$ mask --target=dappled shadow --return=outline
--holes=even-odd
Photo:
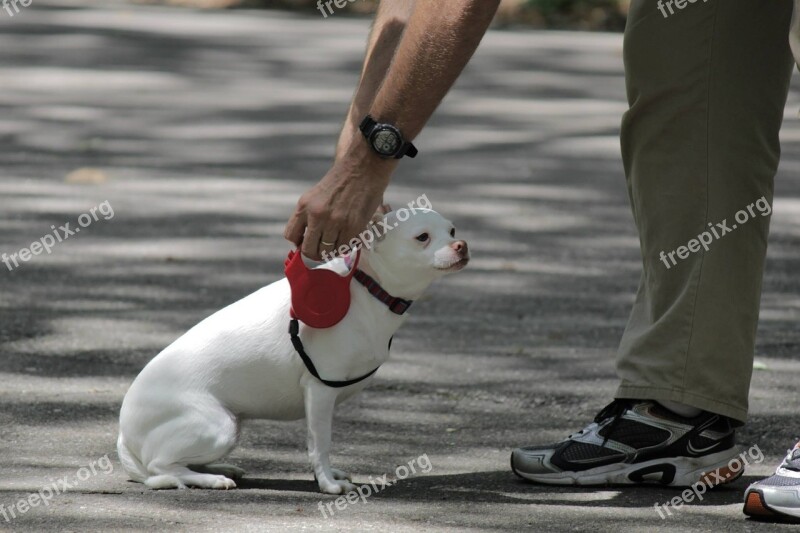
[[[54,8],[42,0],[17,17],[1,20],[0,156],[4,161],[0,182],[0,252],[13,253],[106,200],[116,213],[9,273],[0,263],[0,465],[8,475],[0,485],[8,500],[115,448],[117,411],[127,386],[148,360],[202,318],[280,277],[288,245],[280,235],[298,195],[328,169],[338,128],[358,76],[368,22],[355,19],[328,21],[279,12],[210,13],[130,6],[89,9]],[[383,525],[415,527],[421,512],[434,527],[516,529],[537,521],[557,523],[569,512],[580,528],[588,515],[598,529],[620,526],[604,509],[624,508],[645,528],[662,524],[651,508],[675,492],[656,488],[633,491],[551,488],[519,482],[508,470],[508,453],[515,446],[556,441],[586,424],[614,393],[613,355],[630,309],[639,274],[639,254],[626,194],[616,135],[625,104],[619,35],[493,31],[419,141],[423,156],[402,166],[387,197],[397,206],[426,193],[434,207],[453,220],[474,254],[468,269],[433,286],[395,338],[392,358],[369,389],[338,409],[334,431],[334,463],[363,481],[427,453],[435,469],[430,475],[407,480],[374,497],[375,504],[347,509],[355,519]],[[161,519],[189,529],[213,513],[233,529],[258,515],[246,506],[271,502],[270,516],[294,526],[318,518],[316,486],[308,473],[303,422],[256,421],[246,424],[231,460],[251,472],[237,491],[150,492],[127,482],[119,470],[106,484],[74,496],[76,504],[103,510],[91,520],[73,504],[58,507],[63,526],[77,530],[160,527]],[[786,120],[783,168],[778,179],[758,353],[766,368],[753,376],[753,420],[738,433],[743,442],[758,443],[773,463],[797,435],[800,256],[800,124]],[[753,474],[692,508],[716,524],[715,507],[735,505]],[[84,165],[102,169],[108,180],[98,184],[65,183],[65,174]],[[20,527],[42,530],[48,515],[29,514]],[[800,103],[796,86],[787,118]]]
[[[534,503],[547,506],[572,505],[582,501],[602,501],[605,506],[622,508],[652,506],[653,502],[664,502],[673,498],[679,491],[654,485],[641,486],[636,492],[622,490],[624,486],[590,487],[564,487],[535,484],[516,477],[509,470],[447,475],[436,475],[432,474],[400,480],[394,480],[390,486],[384,487],[373,477],[373,483],[356,480],[357,487],[370,487],[372,493],[376,488],[384,490],[368,495],[376,500],[418,501],[437,500],[467,503],[502,503],[526,505]],[[320,494],[316,482],[291,479],[265,479],[245,477],[237,483],[238,490],[275,490],[289,493],[294,492],[315,493],[323,500],[336,498],[336,496]],[[741,502],[741,492],[747,486],[758,479],[754,476],[744,476],[734,483],[716,488],[702,495],[703,499],[696,502],[697,506],[707,506],[737,504]]]

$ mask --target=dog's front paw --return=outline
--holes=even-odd
[[[356,490],[357,486],[344,479],[336,479],[332,480],[318,480],[318,484],[320,489],[323,493],[336,495],[343,494]]]

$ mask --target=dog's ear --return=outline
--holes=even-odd
[[[373,215],[369,224],[368,227],[372,229],[373,228],[378,231],[373,231],[374,242],[378,243],[384,239],[386,234],[383,228],[386,224],[382,224],[387,214],[393,211],[389,203],[380,205]]]

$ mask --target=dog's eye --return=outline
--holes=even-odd
[[[428,233],[423,233],[419,235],[415,238],[420,242],[426,242],[429,238],[429,237]]]
[[[451,228],[450,232],[450,236],[454,238],[455,234],[455,228]]]

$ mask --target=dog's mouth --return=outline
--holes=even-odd
[[[458,271],[464,268],[468,263],[470,259],[469,257],[465,257],[444,267],[437,267],[437,269],[446,272],[453,272]]]

